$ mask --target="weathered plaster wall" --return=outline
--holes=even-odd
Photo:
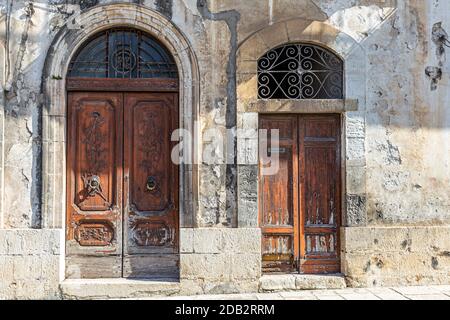
[[[427,66],[439,66],[439,59],[436,53],[436,46],[432,40],[432,28],[435,23],[442,22],[444,28],[449,29],[450,7],[449,1],[410,1],[408,5],[400,0],[396,14],[371,37],[366,42],[368,65],[366,128],[367,168],[367,215],[369,224],[421,224],[448,223],[450,219],[450,112],[448,105],[450,95],[449,84],[449,62],[444,62],[441,67],[443,74],[435,89],[431,89],[431,80],[424,74]],[[442,59],[450,54],[448,49]]]
[[[409,277],[409,284],[424,278],[429,282],[446,282],[450,262],[445,252],[450,251],[450,241],[442,241],[443,232],[420,232],[450,223],[450,117],[449,100],[450,48],[440,45],[436,35],[443,34],[439,27],[450,32],[450,3],[445,0],[397,0],[257,0],[249,1],[227,0],[150,0],[128,1],[94,0],[49,0],[21,1],[1,0],[0,5],[0,80],[3,89],[0,95],[0,228],[0,270],[5,270],[0,292],[6,296],[19,296],[25,282],[17,282],[26,272],[23,268],[10,268],[11,264],[26,259],[46,265],[59,277],[59,265],[49,248],[57,245],[62,255],[59,238],[46,242],[48,230],[42,228],[42,196],[41,162],[42,122],[42,72],[47,53],[55,36],[65,23],[71,23],[73,4],[80,3],[82,10],[88,10],[93,6],[114,3],[136,3],[160,12],[173,22],[189,41],[198,63],[200,100],[199,125],[202,132],[212,129],[224,131],[235,126],[246,129],[248,136],[229,140],[222,151],[224,156],[236,149],[239,164],[203,163],[199,166],[198,189],[198,210],[195,214],[195,225],[201,227],[257,227],[257,147],[255,137],[259,107],[278,109],[279,105],[249,103],[254,99],[255,51],[308,36],[310,41],[319,41],[342,53],[346,62],[346,99],[358,99],[357,110],[351,101],[349,107],[321,105],[322,111],[344,112],[345,140],[345,178],[344,213],[343,270],[354,285],[374,285],[399,283],[408,270],[399,267],[394,271],[373,266],[382,265],[387,266],[404,256],[410,265],[417,265],[417,272]],[[366,268],[368,252],[380,252],[373,237],[365,236],[369,230],[390,242],[389,253],[381,256],[382,264],[372,263]],[[190,267],[189,258],[208,269],[220,268],[227,256],[216,252],[197,261],[193,251],[186,254],[186,271]],[[418,255],[403,255],[403,243],[418,242],[427,240],[427,247],[417,247]],[[55,296],[57,279],[52,275],[46,290],[36,296]],[[42,249],[28,249],[28,233],[32,233],[35,241],[44,241]],[[42,271],[31,269],[28,273],[36,286],[40,280]],[[301,112],[302,105],[294,104],[284,107],[290,112]],[[203,153],[211,143],[206,137],[196,152]],[[253,284],[260,271],[256,270],[246,278]],[[235,281],[232,271],[226,270],[227,282]],[[219,230],[210,234],[212,238],[224,237]],[[364,238],[365,248],[358,247],[360,237]],[[256,265],[256,260],[249,259],[247,266]],[[430,276],[439,269],[440,277]],[[65,137],[52,137],[63,143]],[[187,271],[186,277],[196,277]],[[243,53],[247,46],[249,57]]]

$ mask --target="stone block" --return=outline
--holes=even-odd
[[[193,253],[194,251],[194,229],[190,228],[180,228],[180,253]]]
[[[59,280],[60,258],[60,256],[56,255],[45,255],[40,257],[41,271],[41,278],[51,282],[52,281],[57,283]]]
[[[230,280],[231,268],[231,254],[199,254],[195,253],[193,254],[182,254],[180,257],[180,277],[183,279],[193,279],[191,280],[199,279],[211,281],[219,281]]]
[[[14,274],[14,280],[36,280],[41,278],[42,272],[42,267],[41,256],[37,255],[37,256],[32,255],[28,256],[15,256],[13,260]]]
[[[15,294],[15,287],[11,285],[8,281],[4,281],[0,282],[0,300],[11,300],[15,299],[16,295]]]
[[[252,138],[238,137],[237,142],[237,160],[239,165],[258,165],[258,138]],[[244,131],[251,133],[248,135],[256,135],[257,130],[249,129]]]
[[[256,227],[259,225],[258,218],[258,202],[257,198],[239,198],[238,207],[238,227]]]
[[[48,296],[47,291],[46,293],[44,283],[45,282],[41,281],[18,280],[20,281],[16,281],[15,299],[23,300],[24,299],[29,299],[34,300],[47,298]],[[55,288],[57,285],[55,283]]]
[[[373,230],[369,228],[365,227],[342,227],[341,230],[341,245],[342,251],[350,253],[363,253],[367,252],[372,251],[374,246],[373,239]]]
[[[13,257],[4,255],[0,255],[0,280],[1,278],[0,284],[4,284],[9,283],[13,281],[14,275],[14,266]]]
[[[202,279],[180,279],[180,290],[179,294],[188,295],[194,295],[203,294],[204,290],[203,286],[204,284]]]
[[[0,254],[16,255],[29,255],[52,254],[59,254],[60,250],[60,230],[52,229],[8,229],[6,230],[0,230],[0,235],[5,240],[0,247]]]
[[[294,21],[298,20],[311,23],[311,20],[320,20],[322,21],[327,19],[326,14],[313,2],[300,2],[297,0],[285,0],[283,1],[273,1],[273,20],[277,22],[278,21],[283,20]],[[301,29],[297,29],[296,32],[299,33],[303,30]]]
[[[8,253],[8,242],[6,238],[6,235],[7,231],[3,229],[4,230],[0,229],[0,256],[9,254]]]
[[[254,254],[261,255],[261,232],[260,228],[228,228],[222,230],[223,242],[223,252],[235,253],[240,254]]]
[[[8,255],[20,255],[24,253],[23,242],[23,230],[5,230],[4,233],[4,238],[2,239],[5,239],[7,244],[7,250]]]
[[[256,199],[258,195],[258,165],[238,165],[238,191],[239,189],[238,197],[246,199]]]
[[[365,120],[363,116],[364,115],[357,112],[350,112],[346,114],[345,119],[345,127],[346,137],[351,138],[364,138],[365,136]]]
[[[366,192],[366,167],[347,166],[346,171],[346,192],[349,194],[365,194]]]
[[[16,241],[22,241],[22,247],[23,251],[22,254],[31,255],[38,255],[51,250],[51,246],[48,239],[48,234],[40,230],[27,230],[14,233],[17,237]]]
[[[219,228],[194,228],[193,231],[193,252],[197,254],[197,253],[216,254],[222,252],[223,244],[222,235],[223,231]]]
[[[296,290],[296,283],[295,276],[291,275],[263,275],[259,281],[261,291],[275,291],[292,290]]]
[[[256,253],[241,253],[232,255],[231,264],[231,276],[233,280],[240,281],[245,279],[248,280],[253,280],[257,281],[261,275],[261,254]]]
[[[60,284],[62,297],[65,299],[107,299],[132,298],[143,298],[157,296],[169,296],[180,292],[180,283],[175,281],[145,281],[126,279],[73,279],[71,280],[66,280]]]
[[[285,22],[281,22],[273,25],[260,31],[257,35],[260,36],[263,41],[267,47],[272,48],[285,43],[289,42],[289,39],[286,24]],[[258,56],[262,56],[265,52],[260,52]]]
[[[295,286],[297,290],[306,290],[329,289],[341,289],[346,287],[346,284],[344,276],[332,275],[295,275]]]
[[[363,138],[347,138],[346,153],[346,159],[349,161],[354,161],[362,162],[365,158],[365,139]]]
[[[266,44],[262,38],[256,34],[256,35],[249,37],[239,48],[237,55],[237,59],[240,61],[248,60],[249,61],[255,61],[259,59],[261,55],[270,49]]]
[[[347,194],[346,198],[346,202],[345,225],[348,226],[364,226],[367,222],[366,201],[366,197],[364,194],[360,195],[354,194]]]
[[[247,112],[242,114],[242,128],[245,129],[258,129],[258,113],[254,112],[255,113]]]

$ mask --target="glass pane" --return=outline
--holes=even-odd
[[[171,55],[166,48],[161,45],[157,40],[150,36],[137,30],[129,29],[112,29],[104,32],[94,37],[80,50],[70,64],[69,77],[126,78],[177,78],[178,74],[176,65]]]
[[[94,39],[87,44],[71,62],[70,67],[69,76],[74,77],[107,77],[107,47],[106,34],[103,34]]]

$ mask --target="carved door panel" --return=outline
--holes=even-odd
[[[178,128],[178,117],[177,94],[171,93],[131,93],[124,95],[124,221],[124,250],[123,271],[124,277],[172,276],[178,274],[178,167],[171,160],[171,150],[176,142],[171,142],[172,131]]]
[[[265,271],[294,271],[294,263],[298,258],[298,203],[297,199],[298,191],[298,178],[297,118],[289,116],[260,116],[260,129],[267,129],[269,134],[267,155],[274,158],[276,152],[279,159],[279,171],[274,175],[260,175],[260,223],[263,235],[262,242],[262,251],[263,267]],[[278,129],[280,140],[278,148],[272,147],[270,143],[270,129]],[[260,162],[260,168],[271,165]]]
[[[276,271],[298,271],[302,273],[332,273],[340,271],[339,256],[340,195],[340,115],[271,115],[260,117],[260,129],[280,129],[279,168],[277,174],[270,176],[260,175],[260,223],[262,230],[263,269],[267,272]]]
[[[67,255],[66,268],[67,278],[121,277],[122,237],[122,119],[123,95],[119,93],[81,93],[69,92],[68,97],[68,133],[67,176],[67,206],[66,251]]]

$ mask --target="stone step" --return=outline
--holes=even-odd
[[[346,287],[345,277],[341,274],[319,275],[289,274],[263,275],[259,281],[259,292],[266,292],[285,291],[294,290],[303,290],[326,289],[341,289]]]
[[[180,282],[176,279],[148,279],[136,280],[119,278],[117,279],[65,279],[60,285],[61,294],[63,299],[110,299],[133,298],[137,298],[153,296],[168,296],[176,294],[180,291]]]

